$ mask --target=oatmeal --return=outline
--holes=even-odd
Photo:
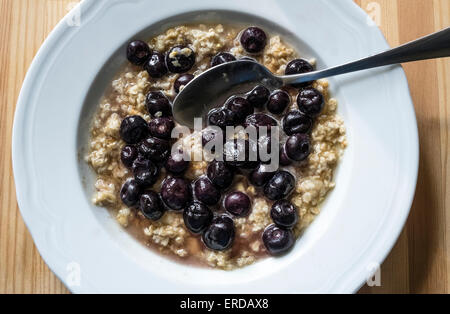
[[[334,187],[333,174],[347,144],[344,123],[337,113],[337,100],[330,97],[327,80],[321,80],[299,86],[290,86],[277,91],[269,91],[263,86],[258,86],[245,96],[232,98],[224,107],[214,109],[207,117],[209,124],[223,128],[232,125],[282,127],[280,162],[280,170],[266,173],[264,162],[213,161],[211,152],[205,152],[207,145],[217,134],[210,130],[196,131],[180,140],[184,147],[190,147],[190,155],[210,156],[199,161],[185,161],[182,151],[170,155],[172,143],[171,132],[176,126],[171,116],[170,101],[196,76],[213,66],[243,58],[250,58],[262,64],[275,74],[292,74],[313,71],[314,60],[304,60],[278,35],[267,36],[260,28],[251,27],[242,32],[240,28],[229,26],[188,25],[172,28],[146,42],[134,41],[128,46],[127,55],[130,63],[115,77],[100,103],[92,125],[89,152],[86,159],[97,175],[92,203],[109,209],[119,223],[146,245],[176,259],[194,264],[229,270],[252,264],[264,256],[285,253],[320,212],[321,204]],[[225,155],[229,152],[227,145],[234,151],[239,148],[234,140],[225,144]]]

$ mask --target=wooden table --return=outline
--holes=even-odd
[[[361,293],[450,293],[450,124],[450,58],[438,60],[419,62],[405,66],[417,114],[420,136],[421,156],[418,186],[410,218],[395,247],[381,268],[381,287],[363,287]],[[11,162],[11,137],[15,105],[25,74],[35,54],[48,34],[76,0],[0,0],[0,134],[0,181],[0,293],[67,293],[66,289],[44,263],[35,247],[28,231],[23,222],[17,206]],[[450,26],[450,0],[356,0],[379,24],[390,44],[394,46],[441,29]]]

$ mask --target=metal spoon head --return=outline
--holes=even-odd
[[[246,93],[250,88],[256,84],[262,84],[271,89],[276,89],[283,85],[282,80],[273,75],[266,67],[256,62],[248,60],[240,60],[219,65],[208,70],[199,75],[183,88],[175,99],[173,105],[173,115],[175,120],[179,123],[190,128],[194,128],[194,118],[204,118],[211,109],[220,105],[227,99],[233,95]]]

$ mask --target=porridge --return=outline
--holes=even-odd
[[[168,256],[187,263],[229,270],[250,265],[264,256],[284,254],[294,245],[295,241],[320,212],[320,205],[334,187],[333,172],[347,144],[343,120],[337,114],[337,101],[330,97],[326,79],[296,86],[286,86],[282,90],[270,91],[262,85],[257,85],[244,96],[231,97],[223,107],[213,109],[206,117],[208,127],[176,140],[171,138],[172,131],[177,125],[172,117],[171,100],[196,76],[213,66],[243,58],[262,64],[275,74],[294,74],[312,71],[315,61],[301,59],[297,52],[277,35],[268,35],[258,27],[250,27],[241,32],[241,28],[221,25],[189,25],[172,28],[146,42],[132,41],[127,48],[128,65],[115,77],[100,103],[92,125],[87,160],[97,175],[92,203],[109,209],[119,223],[144,244]],[[221,161],[216,152],[205,150],[213,142],[222,141],[218,130],[237,125],[268,129],[265,135],[258,136],[256,146],[241,132],[227,138],[222,155],[229,158]],[[267,147],[279,147],[280,168],[268,171],[266,163],[259,160],[259,150],[265,141]],[[205,157],[199,161],[186,161],[185,147],[189,147],[188,155],[200,154]],[[273,145],[273,137],[267,136],[275,126],[280,126],[280,136]],[[247,159],[237,161],[235,152],[243,152]],[[248,160],[249,153],[256,149],[257,160]],[[183,144],[182,148],[172,149],[175,143]]]

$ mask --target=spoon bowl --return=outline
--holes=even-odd
[[[283,80],[275,76],[264,66],[256,62],[249,60],[240,60],[219,65],[204,72],[191,81],[183,88],[175,99],[173,105],[173,114],[177,122],[190,128],[194,128],[194,118],[203,118],[213,108],[224,103],[226,99],[233,95],[246,93],[256,84],[262,84],[271,89],[276,89],[283,86]]]

